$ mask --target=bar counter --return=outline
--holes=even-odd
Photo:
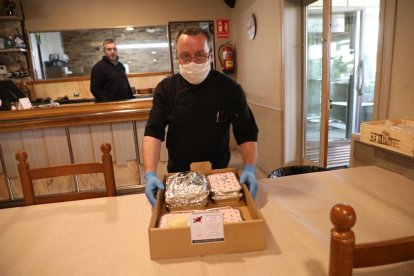
[[[92,162],[101,162],[100,146],[104,141],[112,144],[112,152],[117,189],[142,190],[141,155],[141,149],[145,126],[152,104],[152,96],[124,101],[97,103],[90,102],[82,103],[66,104],[55,107],[44,107],[25,110],[3,111],[0,117],[0,203],[9,203],[14,200],[21,201],[22,193],[15,157],[16,152],[23,150],[27,152],[29,165],[33,168]],[[78,177],[74,179],[52,180],[39,183],[35,188],[36,194],[43,194],[96,189],[102,188],[104,183],[98,176],[86,177]],[[166,161],[166,150],[163,142],[162,146],[161,161]]]
[[[152,98],[144,98],[142,99],[134,99],[125,101],[98,103],[87,103],[67,104],[56,107],[49,107],[35,108],[27,110],[22,110],[4,111],[0,113],[0,132],[8,132],[13,131],[68,126],[75,126],[102,123],[108,123],[138,120],[147,120],[152,105]]]

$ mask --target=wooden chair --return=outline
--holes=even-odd
[[[329,266],[329,275],[334,276],[352,275],[353,268],[358,268],[376,266],[406,261],[414,259],[414,236],[405,237],[397,239],[380,241],[368,243],[355,244],[355,237],[354,233],[351,229],[355,224],[356,220],[356,216],[355,212],[351,206],[346,204],[337,204],[332,209],[330,215],[331,222],[334,226],[331,231],[330,255]]]
[[[65,201],[77,200],[91,198],[110,196],[116,196],[116,191],[113,167],[112,160],[112,156],[110,155],[111,147],[110,143],[103,143],[101,147],[102,154],[102,163],[95,163],[73,164],[68,165],[43,168],[31,169],[27,161],[27,153],[23,151],[19,151],[15,156],[18,162],[18,169],[19,173],[24,197],[24,201],[26,205],[40,204]],[[105,191],[99,190],[95,190],[48,195],[36,196],[34,192],[33,180],[40,179],[63,176],[85,174],[90,173],[103,173],[106,187]]]

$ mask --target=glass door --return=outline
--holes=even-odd
[[[305,10],[306,26],[305,84],[304,153],[305,162],[329,168],[349,166],[350,140],[353,132],[358,132],[360,122],[372,119],[375,77],[379,6],[379,0],[350,1],[334,1],[327,3],[317,1],[307,6]],[[328,33],[323,26],[331,26]],[[329,60],[326,65],[323,60]]]

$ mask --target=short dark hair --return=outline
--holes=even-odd
[[[181,35],[195,36],[201,34],[205,35],[209,49],[212,49],[213,47],[212,37],[210,33],[210,32],[205,29],[198,27],[189,27],[178,31],[175,42],[177,46],[177,43]]]
[[[117,43],[112,39],[105,39],[102,45],[103,45],[103,49],[105,49],[105,46],[108,44]]]

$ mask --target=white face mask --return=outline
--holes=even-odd
[[[179,64],[179,71],[182,77],[190,83],[195,85],[200,83],[205,80],[211,69],[210,60],[208,60],[204,63],[198,64],[199,63],[190,62],[192,63],[181,65],[183,64]]]

